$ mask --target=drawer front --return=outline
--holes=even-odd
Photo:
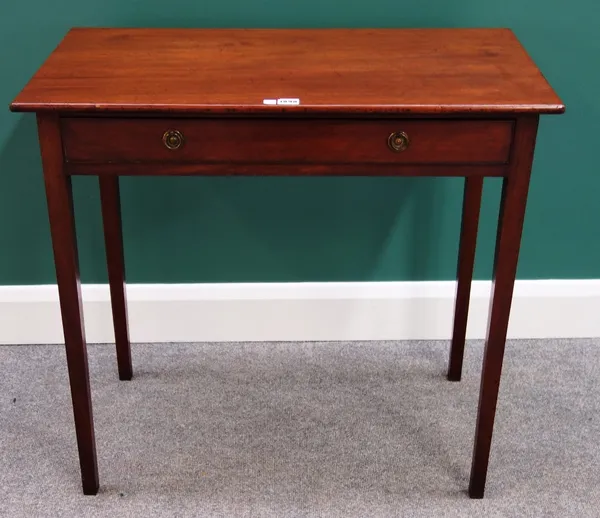
[[[513,124],[511,120],[387,120],[271,119],[160,119],[66,118],[61,121],[66,162],[85,163],[151,163],[330,164],[502,164],[508,162]]]

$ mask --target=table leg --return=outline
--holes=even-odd
[[[130,380],[132,376],[132,365],[129,336],[125,284],[126,286],[120,202],[119,181],[118,176],[99,176],[100,192],[109,282],[110,287],[113,322],[116,346],[119,380]]]
[[[81,301],[78,259],[73,211],[71,180],[64,172],[60,130],[58,117],[53,114],[39,114],[37,119],[52,240],[62,319],[69,376],[83,489],[83,494],[97,494],[99,484],[87,356]]]
[[[457,288],[455,302],[454,327],[450,351],[449,368],[447,377],[451,381],[460,381],[461,377],[464,353],[470,296],[473,272],[479,218],[483,185],[483,177],[466,177],[465,180],[458,262],[457,273]]]
[[[517,121],[510,169],[508,175],[503,181],[494,266],[492,294],[487,336],[484,353],[479,403],[474,445],[469,492],[470,498],[483,498],[485,487],[489,458],[505,345],[525,211],[538,122],[538,116],[525,116]]]

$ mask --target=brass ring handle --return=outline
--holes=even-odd
[[[404,151],[409,147],[410,141],[408,135],[404,132],[394,132],[389,135],[388,140],[388,145],[391,150],[395,152],[400,152]]]
[[[167,130],[164,134],[162,139],[164,144],[167,149],[172,150],[176,150],[182,147],[184,143],[184,136],[180,131],[176,130]]]

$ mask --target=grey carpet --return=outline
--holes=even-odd
[[[466,496],[481,366],[482,342],[469,342],[463,382],[446,382],[447,342],[163,344],[133,346],[135,380],[118,382],[113,347],[100,344],[89,348],[101,488],[98,497],[82,496],[63,347],[55,346],[0,346],[0,515],[4,517],[321,517],[600,516],[600,386],[597,382],[600,362],[600,340],[544,340],[508,343],[485,500],[473,501]]]

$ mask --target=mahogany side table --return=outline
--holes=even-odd
[[[334,175],[460,176],[465,178],[455,314],[448,379],[460,381],[483,178],[503,177],[488,331],[484,355],[469,492],[472,498],[483,498],[505,344],[539,116],[565,111],[562,103],[509,29],[301,29],[293,30],[117,29],[72,28],[12,104],[12,111],[36,112],[43,166],[84,494],[96,494],[99,486],[71,189],[71,175],[95,175],[99,180],[119,375],[122,380],[132,379],[132,369],[127,319],[119,191],[119,175]]]

